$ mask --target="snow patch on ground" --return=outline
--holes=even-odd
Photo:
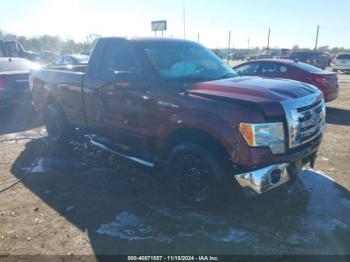
[[[323,173],[310,170],[300,172],[298,184],[282,193],[284,200],[275,198],[270,202],[264,202],[260,201],[254,210],[254,205],[232,213],[232,217],[227,214],[213,214],[202,211],[185,210],[181,209],[164,207],[150,207],[149,212],[142,214],[128,210],[116,215],[114,221],[102,225],[97,229],[97,233],[111,236],[131,241],[136,240],[155,240],[161,242],[170,242],[183,238],[202,237],[217,242],[222,242],[235,244],[242,243],[253,247],[257,246],[263,250],[276,250],[280,252],[303,246],[322,246],[321,241],[338,241],[336,231],[350,232],[350,200],[348,191],[338,187],[334,181]],[[321,252],[327,253],[327,249]]]

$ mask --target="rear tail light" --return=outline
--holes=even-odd
[[[325,77],[316,77],[312,79],[314,80],[313,81],[320,84],[328,84],[329,83],[327,78]]]
[[[0,74],[0,91],[5,90],[5,86],[4,79]]]
[[[305,82],[313,84],[326,85],[330,84],[329,83],[329,79],[327,77],[321,76],[317,76],[319,77],[307,77]]]

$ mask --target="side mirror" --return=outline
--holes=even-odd
[[[130,71],[114,71],[114,88],[117,89],[129,89],[127,88],[134,89],[145,89],[145,87],[143,82],[139,80],[136,74]]]

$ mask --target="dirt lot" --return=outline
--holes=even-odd
[[[199,254],[203,253],[218,254],[350,254],[350,154],[350,75],[341,74],[339,78],[341,92],[337,101],[327,104],[327,128],[315,170],[306,170],[301,172],[298,180],[294,184],[261,198],[239,204],[219,206],[210,210],[193,208],[177,202],[169,195],[162,181],[151,171],[113,157],[105,153],[93,151],[84,145],[77,143],[69,150],[51,146],[47,149],[45,140],[37,138],[46,137],[45,129],[36,123],[34,114],[30,112],[1,112],[0,121],[0,190],[33,169],[22,182],[0,194],[0,255],[24,255],[53,254],[57,255],[122,254]],[[37,159],[37,164],[32,166]]]

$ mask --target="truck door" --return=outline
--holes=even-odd
[[[123,143],[137,147],[149,142],[148,139],[152,140],[155,122],[155,116],[157,107],[152,94],[152,85],[150,75],[147,71],[146,67],[139,58],[135,51],[127,40],[119,39],[111,39],[104,42],[103,52],[102,50],[100,64],[94,79],[89,80],[90,84],[97,85],[95,89],[90,88],[92,95],[99,99],[92,99],[90,93],[90,102],[87,102],[86,108],[92,105],[93,109],[88,110],[91,119],[95,119],[96,133],[111,139],[115,142]],[[130,73],[124,83],[116,84],[118,76],[114,71],[122,71]],[[94,91],[97,94],[93,95]]]

